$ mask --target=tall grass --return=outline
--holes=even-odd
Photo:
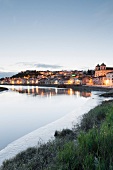
[[[111,101],[107,101],[109,102],[104,102],[100,105],[93,109],[91,111],[84,115],[80,123],[80,124],[77,125],[71,130],[66,129],[60,132],[56,131],[55,133],[56,139],[48,142],[48,143],[40,145],[40,147],[38,148],[30,148],[18,154],[15,158],[5,161],[0,169],[1,170],[113,170],[113,102]]]

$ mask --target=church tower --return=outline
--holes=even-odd
[[[96,65],[95,70],[100,70],[100,65],[98,63],[97,66]]]
[[[103,62],[100,66],[100,70],[106,70],[106,66]]]

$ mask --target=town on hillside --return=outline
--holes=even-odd
[[[0,78],[0,84],[22,85],[50,85],[54,84],[59,85],[71,85],[71,84],[75,85],[79,85],[100,86],[113,86],[113,67],[107,67],[103,62],[101,65],[97,64],[94,70],[82,71],[75,70],[71,71],[65,71],[67,70],[61,71],[48,71],[50,70],[45,71],[41,71],[31,70],[23,71],[11,77]]]

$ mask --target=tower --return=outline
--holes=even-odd
[[[103,62],[100,66],[100,70],[106,70],[106,66]]]
[[[96,72],[98,70],[100,70],[100,65],[98,63],[97,66],[95,68]]]

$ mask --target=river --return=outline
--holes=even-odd
[[[99,104],[103,100],[98,97],[99,92],[84,92],[74,91],[71,89],[64,89],[44,87],[32,86],[4,86],[9,88],[9,91],[5,91],[0,93],[0,151],[0,165],[3,160],[9,158],[13,156],[20,151],[27,148],[27,147],[36,145],[38,142],[40,140],[44,142],[53,137],[55,130],[60,130],[64,128],[72,128],[73,124],[76,124],[77,121],[79,121],[80,116],[88,111],[92,108]]]

